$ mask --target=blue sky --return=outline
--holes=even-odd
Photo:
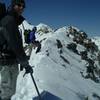
[[[26,18],[28,22],[34,25],[38,25],[39,23],[43,23],[48,25],[52,28],[60,28],[60,27],[72,25],[77,27],[82,30],[83,30],[88,33],[89,33],[90,37],[91,36],[97,35],[100,36],[100,0],[26,0],[26,6],[25,10],[23,14],[25,18]],[[8,4],[9,4],[10,0],[2,0]]]

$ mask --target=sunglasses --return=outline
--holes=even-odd
[[[19,3],[15,5],[19,6],[17,7],[21,7],[25,8],[25,5],[23,4]]]

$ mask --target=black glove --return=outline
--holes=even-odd
[[[25,72],[26,70],[25,74],[31,73],[32,75],[33,71],[33,70],[31,66],[29,65],[28,64],[25,68]]]
[[[26,62],[22,62],[20,65],[23,67],[21,68],[25,68],[25,75],[24,73],[23,78],[26,74],[30,73],[31,75],[33,73],[33,69],[32,68],[27,61]]]

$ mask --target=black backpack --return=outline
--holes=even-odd
[[[5,4],[0,2],[0,54],[2,52],[5,41],[2,31],[3,31],[3,27],[1,26],[1,22],[2,18],[6,15],[6,8]]]
[[[6,13],[6,8],[5,4],[0,2],[0,22],[1,20],[5,15]]]
[[[2,18],[6,15],[6,8],[5,4],[0,2],[0,21],[1,23]],[[3,43],[4,38],[3,40],[2,27],[0,23],[0,50],[1,48],[3,47],[1,47],[4,42]]]

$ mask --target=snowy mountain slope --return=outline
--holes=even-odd
[[[33,49],[32,52],[30,59],[30,65],[34,66],[33,69],[34,69],[34,73],[33,74],[35,78],[35,80],[39,89],[40,93],[43,93],[43,91],[48,91],[48,93],[53,94],[48,96],[50,97],[51,95],[53,99],[51,100],[100,100],[100,83],[97,83],[89,78],[87,79],[83,78],[81,72],[85,72],[86,74],[86,64],[87,62],[81,58],[80,54],[78,54],[67,48],[67,46],[68,44],[73,42],[73,38],[66,36],[70,33],[69,32],[66,26],[57,30],[54,32],[49,26],[50,31],[45,31],[44,25],[41,24],[37,26],[38,28],[38,30],[42,30],[43,31],[38,31],[37,36],[37,40],[41,41],[41,43],[42,47],[40,52],[36,54],[36,52],[35,54],[36,49]],[[12,100],[31,100],[37,96],[37,94],[31,79],[30,75],[27,75],[23,78],[24,71],[21,71],[18,77],[16,93],[12,98]],[[85,47],[79,44],[77,44],[77,49],[79,53],[85,50]],[[28,25],[25,26],[28,28]],[[47,28],[46,29],[49,27],[47,26],[46,25]],[[45,99],[48,100],[50,99]]]
[[[100,51],[100,37],[94,37],[92,40],[98,45]]]

